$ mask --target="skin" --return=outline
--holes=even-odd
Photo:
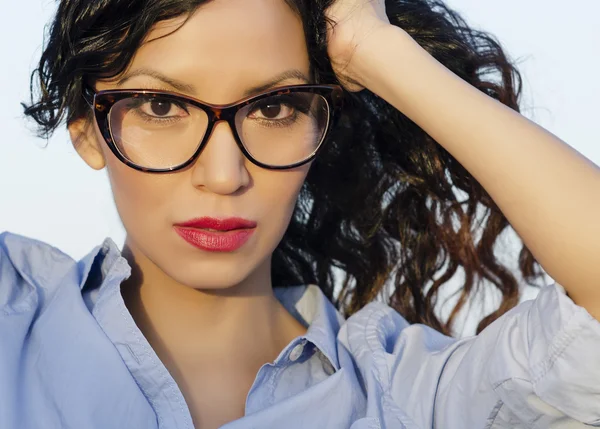
[[[107,168],[117,208],[127,233],[124,254],[133,267],[133,276],[121,287],[124,299],[136,322],[183,391],[196,427],[216,427],[243,415],[246,396],[259,369],[265,362],[272,362],[289,342],[306,331],[274,298],[270,274],[272,253],[286,230],[300,189],[310,165],[283,171],[266,170],[251,164],[238,149],[227,122],[217,124],[206,147],[193,165],[184,171],[161,175],[139,172],[124,165],[108,149],[97,128],[82,120],[70,125],[71,136],[80,155],[93,169]],[[298,70],[309,77],[309,63],[301,21],[283,1],[263,0],[223,0],[204,4],[177,32],[166,35],[182,24],[183,19],[160,23],[152,30],[123,75],[110,82],[98,82],[95,89],[138,88],[164,89],[180,92],[214,104],[231,103],[245,97],[252,88],[263,85],[290,70]],[[202,216],[247,218],[258,223],[255,233],[241,249],[227,254],[199,250],[181,239],[173,230],[173,224]],[[128,77],[142,69],[150,69],[185,84],[188,88],[174,87],[149,76]],[[271,86],[308,83],[293,77]]]

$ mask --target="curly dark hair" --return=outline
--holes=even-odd
[[[510,228],[508,221],[482,186],[445,150],[406,116],[366,89],[358,93],[345,93],[344,111],[325,148],[314,162],[298,199],[294,216],[272,259],[273,283],[281,286],[316,283],[328,297],[347,317],[381,295],[411,323],[424,323],[446,334],[452,334],[453,322],[475,292],[485,286],[499,291],[502,298],[499,306],[479,323],[479,331],[519,302],[520,291],[516,273],[498,259],[495,248],[502,233]],[[113,77],[124,71],[149,30],[159,21],[191,14],[204,0],[61,0],[38,67],[32,75],[32,98],[24,113],[38,122],[41,136],[48,136],[59,126],[92,114],[81,96],[84,82]],[[495,38],[486,33],[470,28],[460,16],[438,0],[387,0],[386,7],[391,23],[402,28],[434,57],[468,83],[517,111],[521,88],[521,77]],[[285,0],[303,20],[313,79],[318,83],[337,83],[327,53],[325,10],[333,0]],[[442,319],[435,308],[442,289],[458,273],[465,278],[450,316]],[[520,275],[531,284],[544,273],[530,252],[524,245],[518,256]],[[342,284],[338,295],[333,291]]]

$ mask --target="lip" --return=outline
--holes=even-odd
[[[178,235],[191,245],[202,250],[217,252],[232,252],[242,247],[254,233],[257,223],[241,218],[230,218],[220,219],[208,217],[203,217],[176,224],[175,223],[174,228]]]

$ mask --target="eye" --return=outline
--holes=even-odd
[[[156,98],[154,99],[150,99],[140,104],[139,109],[144,115],[161,118],[176,117],[186,116],[188,112],[184,105],[169,100]]]
[[[282,106],[280,105],[276,105],[272,104],[264,107],[260,109],[260,113],[265,117],[270,119],[274,119],[275,118],[280,114],[282,110]]]
[[[248,117],[252,119],[275,120],[280,120],[292,117],[296,113],[296,109],[290,105],[277,100],[270,99],[266,99],[255,104],[248,115]]]

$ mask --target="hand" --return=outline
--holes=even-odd
[[[328,26],[328,51],[332,66],[338,78],[348,91],[361,91],[364,87],[360,78],[353,70],[352,64],[357,52],[367,39],[380,30],[391,25],[386,13],[384,0],[336,0],[326,11],[326,15],[330,22]]]

